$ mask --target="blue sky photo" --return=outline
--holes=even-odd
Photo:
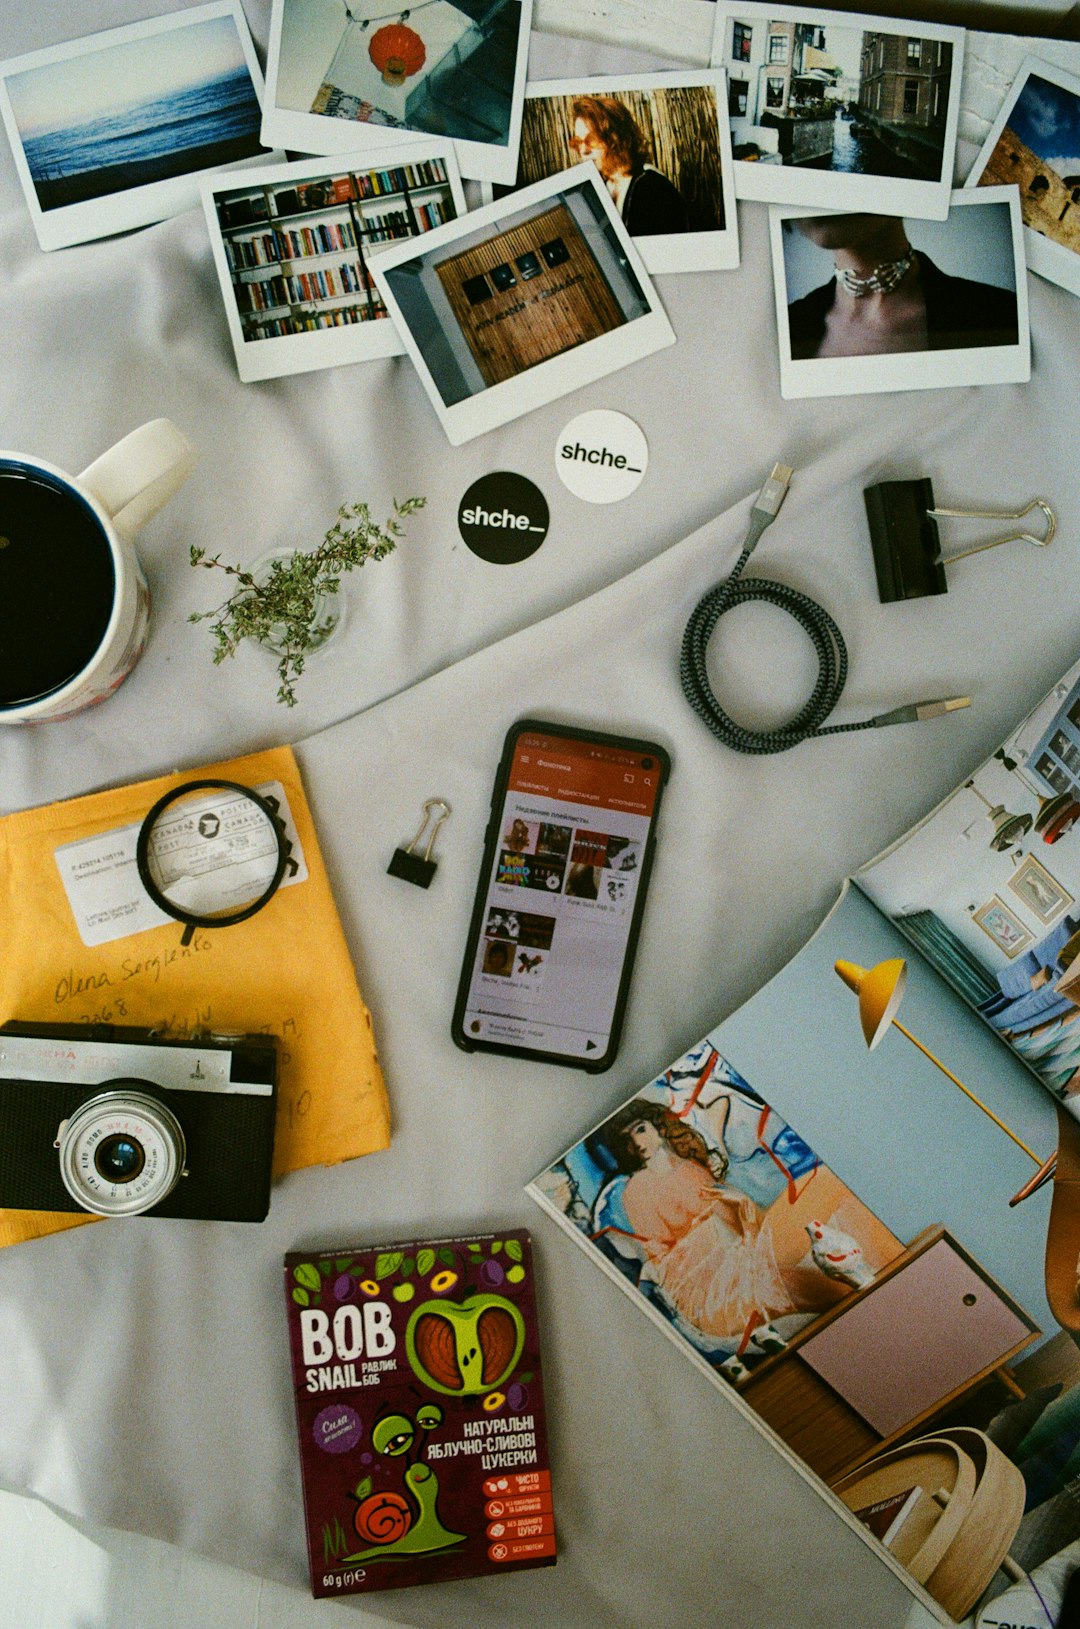
[[[1063,177],[1080,174],[1080,95],[1032,73],[1016,102],[1007,122],[1025,145]]]

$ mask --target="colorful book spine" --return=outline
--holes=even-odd
[[[275,234],[267,233],[252,238],[225,240],[226,255],[231,269],[235,270],[255,267],[276,263],[279,258]]]
[[[365,217],[366,233],[368,240],[378,242],[406,238],[414,235],[407,212],[398,210],[383,214],[370,214]]]
[[[280,258],[289,259],[313,257],[355,247],[355,233],[349,221],[338,223],[324,223],[314,228],[304,227],[279,231],[279,236]]]
[[[446,182],[445,166],[438,160],[429,160],[422,163],[396,167],[390,170],[375,170],[355,175],[357,194],[362,199],[399,194],[411,188],[439,185]]]
[[[448,217],[443,205],[436,200],[425,204],[413,205],[421,230],[429,230],[442,224]]]
[[[387,308],[375,297],[370,311],[366,303],[359,306],[341,306],[317,312],[299,312],[286,317],[268,318],[254,327],[250,332],[250,337],[260,339],[267,338],[286,337],[333,327],[343,327],[366,321],[388,318]]]
[[[277,306],[288,305],[291,301],[287,279],[282,276],[276,276],[237,284],[237,298],[241,309],[255,311],[267,310]]]

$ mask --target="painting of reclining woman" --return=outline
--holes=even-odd
[[[611,1266],[631,1281],[648,1304],[728,1379],[736,1380],[767,1354],[780,1351],[797,1331],[865,1283],[902,1249],[898,1240],[706,1040],[638,1093],[537,1179],[538,1196],[583,1231]]]

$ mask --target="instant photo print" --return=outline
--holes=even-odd
[[[963,29],[926,22],[906,22],[859,14],[752,3],[740,6],[719,1],[715,22],[712,64],[726,70],[736,195],[743,199],[944,220],[948,212],[955,151],[964,38]]]
[[[436,230],[418,242],[396,245],[372,261],[372,274],[451,443],[457,445],[675,342],[675,337],[643,265],[594,166],[570,169]]]
[[[328,155],[363,153],[374,156],[390,145],[434,137],[453,140],[463,176],[512,183],[515,172],[533,0],[507,0],[500,5],[430,0],[414,10],[391,15],[385,6],[362,0],[347,7],[338,0],[272,0],[263,139],[291,149]]]
[[[553,81],[528,85],[524,102],[516,186],[523,187],[563,170],[568,163],[594,162],[612,197],[621,219],[650,273],[733,269],[740,261],[725,75],[715,70],[703,73],[666,73]],[[506,196],[508,188],[494,187],[494,198]]]
[[[48,250],[109,236],[167,218],[198,204],[200,174],[282,156],[264,151],[260,134],[263,79],[239,0],[217,0],[213,3],[111,30],[0,62],[0,108],[39,244]]]
[[[1025,59],[965,185],[970,188],[1009,184],[1018,186],[1027,263],[1034,272],[1076,294],[1080,294],[1080,76],[1030,57]]]
[[[451,143],[411,144],[382,152],[376,165],[370,158],[332,161],[318,159],[231,174],[203,181],[203,203],[239,377],[247,382],[400,354],[404,349],[371,274],[371,261],[390,244],[422,235],[464,213],[465,200]]]
[[[1027,381],[1030,376],[1030,335],[1020,207],[1014,186],[955,192],[946,222],[775,208],[770,213],[782,396],[786,399]],[[897,268],[897,282],[887,293],[844,286],[843,270],[854,256]],[[883,336],[867,297],[898,302],[894,349],[883,348]]]

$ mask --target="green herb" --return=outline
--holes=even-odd
[[[342,506],[321,544],[313,551],[296,550],[289,556],[272,560],[262,581],[240,566],[222,564],[220,555],[207,557],[206,550],[191,546],[190,565],[220,570],[237,581],[233,594],[214,610],[189,615],[192,623],[211,619],[215,665],[234,655],[242,641],[249,638],[272,650],[278,658],[278,700],[288,706],[296,705],[295,684],[304,670],[306,655],[324,642],[338,619],[316,614],[320,599],[338,594],[341,576],[371,560],[380,561],[395,548],[404,531],[398,522],[422,508],[427,501],[421,496],[394,503],[393,512],[382,527],[372,520],[369,507],[361,502]]]

